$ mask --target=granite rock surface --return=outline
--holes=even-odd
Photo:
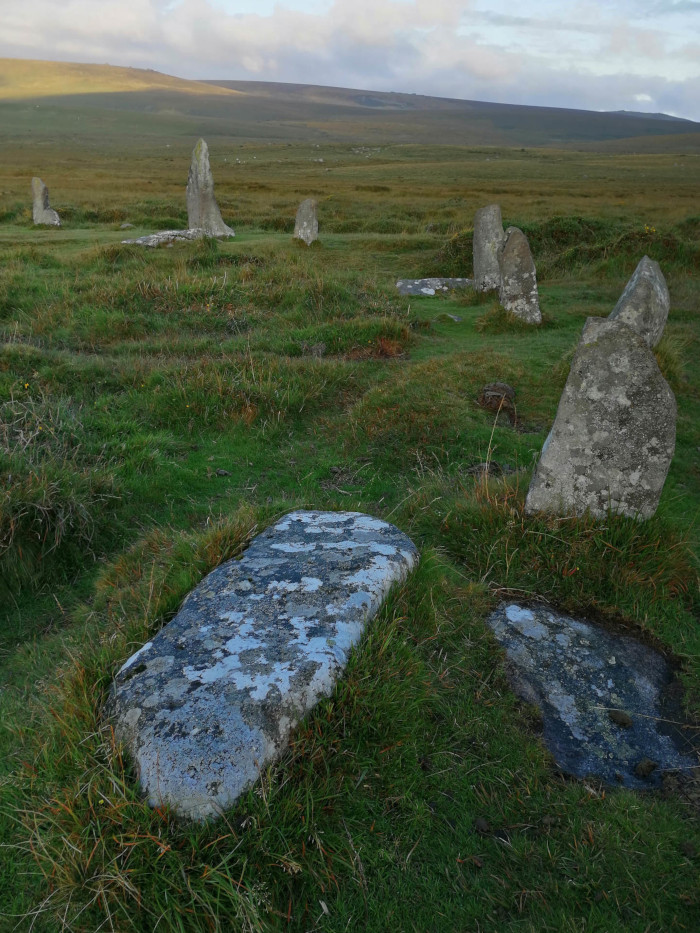
[[[488,618],[489,625],[506,652],[508,677],[515,692],[526,702],[536,705],[542,713],[543,738],[561,770],[577,777],[597,776],[606,782],[639,789],[659,786],[667,770],[688,771],[698,766],[698,759],[680,733],[671,729],[665,721],[677,717],[665,710],[674,674],[661,654],[626,634],[616,634],[590,622],[578,620],[544,607],[531,607],[504,603]]]
[[[623,293],[609,316],[609,320],[618,320],[626,324],[642,336],[650,347],[655,347],[663,335],[670,307],[670,296],[666,282],[658,262],[644,255],[626,286]]]
[[[312,198],[308,198],[301,203],[297,211],[295,221],[294,238],[300,239],[309,247],[318,237],[317,201]]]
[[[206,237],[231,237],[235,235],[233,230],[224,223],[214,195],[214,181],[210,166],[208,147],[204,139],[199,139],[193,150],[186,191],[186,199],[188,214],[188,229],[201,229]]]
[[[468,278],[426,278],[422,279],[400,279],[395,283],[400,295],[410,295],[422,297],[432,297],[438,294],[445,294],[453,290],[473,287],[473,280]]]
[[[47,187],[41,179],[33,176],[32,181],[33,209],[32,207],[33,223],[37,225],[61,226],[60,218],[57,212],[50,207],[49,198],[49,192]]]
[[[477,291],[484,292],[495,290],[500,286],[501,276],[498,256],[504,240],[504,233],[500,205],[493,204],[476,211],[474,219],[473,248],[473,264],[474,286]]]
[[[555,420],[532,478],[525,504],[526,512],[546,511],[561,514],[583,514],[587,511],[598,517],[604,517],[609,510],[640,519],[649,518],[655,513],[675,448],[676,402],[672,391],[660,371],[654,355],[641,336],[620,321],[589,317],[584,327],[560,401]]]
[[[527,323],[540,324],[542,319],[540,309],[535,265],[526,236],[518,227],[509,227],[506,231],[498,256],[500,273],[499,300],[503,308]]]
[[[285,750],[292,728],[321,698],[329,695],[346,665],[349,654],[394,584],[403,580],[419,559],[411,540],[391,524],[361,513],[298,511],[289,514],[255,538],[240,559],[227,562],[208,575],[187,597],[175,618],[125,662],[115,678],[106,709],[118,736],[136,765],[142,789],[152,805],[170,804],[180,816],[201,820],[222,813]]]

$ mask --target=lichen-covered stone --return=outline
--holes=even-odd
[[[144,246],[154,248],[163,245],[170,245],[175,242],[182,241],[189,241],[203,239],[205,235],[204,231],[200,228],[195,229],[173,230],[160,231],[156,233],[145,235],[137,238],[125,239],[120,242],[123,244],[131,244]]]
[[[317,202],[314,198],[308,198],[301,203],[297,211],[295,221],[294,237],[302,240],[308,246],[318,238]]]
[[[32,177],[32,184],[33,206],[32,212],[34,225],[39,225],[60,226],[61,222],[58,213],[50,207],[49,198],[49,192],[47,187],[39,177]]]
[[[517,227],[510,227],[506,230],[503,242],[498,254],[500,273],[499,300],[502,307],[527,323],[540,324],[542,319],[540,310],[535,266],[527,239],[524,233]]]
[[[609,316],[610,320],[616,319],[626,324],[642,336],[650,347],[655,347],[663,335],[670,307],[670,297],[666,281],[657,262],[644,255],[626,286],[623,293]]]
[[[469,288],[473,287],[473,280],[468,278],[425,278],[421,279],[397,279],[396,286],[399,294],[423,297],[432,297],[438,294],[445,294],[453,290]]]
[[[504,241],[504,233],[500,205],[493,204],[476,211],[474,219],[473,248],[473,264],[474,286],[477,291],[484,292],[498,289],[500,285],[500,272],[498,255]]]
[[[618,320],[589,318],[585,325],[559,405],[553,426],[545,443],[528,492],[525,508],[528,513],[539,511],[582,514],[588,511],[600,518],[610,511],[647,519],[655,513],[675,448],[676,402],[673,393],[660,371],[653,353],[640,335]]]
[[[186,198],[188,214],[188,229],[201,229],[207,237],[231,237],[235,235],[233,230],[224,223],[214,195],[214,181],[210,166],[208,147],[204,140],[200,138],[193,150],[186,191]]]
[[[412,542],[393,525],[357,512],[291,512],[253,540],[241,559],[229,561],[208,575],[188,596],[176,617],[126,662],[116,676],[107,706],[117,734],[136,764],[142,788],[152,805],[170,804],[178,814],[200,820],[225,810],[285,749],[293,726],[323,697],[330,694],[368,620],[375,615],[392,585],[404,579],[419,558]]]
[[[674,736],[664,721],[678,719],[675,711],[669,714],[664,704],[672,701],[668,689],[673,674],[663,656],[630,636],[609,632],[600,626],[564,615],[548,608],[502,603],[487,621],[507,653],[507,672],[514,691],[526,702],[536,705],[542,713],[544,741],[562,770],[577,777],[596,776],[608,782],[640,789],[660,784],[664,770],[697,768],[698,760],[685,746],[680,733]],[[659,765],[657,769],[640,766],[648,758]]]

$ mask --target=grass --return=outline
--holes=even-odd
[[[41,173],[66,221],[61,230],[33,230],[26,207],[27,155],[0,171],[0,683],[0,928],[41,931],[383,930],[632,931],[691,930],[697,927],[700,835],[695,797],[671,792],[643,795],[559,775],[540,740],[536,712],[515,700],[484,617],[502,598],[536,598],[635,632],[673,656],[685,687],[684,715],[696,721],[700,712],[697,561],[700,494],[697,343],[699,223],[688,207],[700,187],[697,159],[692,154],[612,155],[446,147],[395,146],[371,156],[324,143],[322,167],[309,143],[211,148],[222,214],[236,226],[236,240],[147,251],[121,244],[120,222],[134,222],[130,235],[184,223],[182,188],[191,140],[173,140],[170,156],[145,136],[133,139],[133,159],[107,140],[88,158],[47,141]],[[363,510],[395,522],[421,546],[422,564],[373,622],[336,690],[296,730],[286,755],[225,817],[205,826],[183,824],[141,802],[132,770],[99,712],[113,675],[123,661],[173,615],[194,584],[280,514],[295,507]],[[585,317],[608,314],[644,252],[660,261],[672,294],[672,314],[656,356],[679,401],[677,449],[658,513],[652,521],[526,518],[522,508],[531,468],[550,426]],[[505,220],[526,230],[535,256],[545,326],[525,329],[504,316],[490,297],[466,293],[432,300],[397,297],[396,277],[470,274],[472,210],[500,200]],[[321,242],[309,251],[291,240],[289,224],[300,199],[320,198]],[[478,407],[479,389],[494,380],[514,386],[517,423]],[[496,480],[469,471],[486,459],[511,471]]]

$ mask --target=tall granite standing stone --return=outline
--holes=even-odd
[[[500,206],[493,204],[476,211],[474,219],[473,252],[473,266],[474,286],[477,291],[484,292],[498,289],[500,284],[500,272],[498,256],[504,238],[504,234]]]
[[[41,225],[60,226],[61,222],[58,213],[50,207],[48,188],[39,177],[32,177],[32,184],[33,206],[33,221],[35,225]]]
[[[125,663],[115,678],[106,711],[114,720],[116,737],[125,745],[137,768],[142,789],[152,805],[170,804],[179,815],[202,820],[227,808],[286,749],[292,728],[322,697],[330,695],[368,621],[375,615],[392,586],[403,580],[419,558],[412,541],[392,525],[362,513],[299,511],[288,514],[253,540],[240,560],[231,560],[210,573],[188,596],[176,617]]]
[[[655,513],[675,448],[676,402],[672,391],[660,371],[653,353],[641,336],[619,320],[589,318],[586,322],[559,405],[552,429],[544,445],[528,491],[525,507],[527,513],[540,511],[581,515],[587,511],[602,518],[609,510],[639,519],[649,518]]]
[[[186,198],[188,214],[188,228],[202,230],[207,237],[230,237],[235,235],[233,230],[224,223],[214,195],[214,181],[210,166],[208,148],[204,140],[200,138],[193,150],[186,191]]]
[[[668,316],[670,305],[670,296],[666,282],[658,262],[644,256],[627,284],[623,293],[609,316],[609,320],[616,319],[626,324],[642,336],[650,347],[655,347],[662,337]]]
[[[309,247],[318,237],[317,201],[312,198],[308,198],[301,203],[297,211],[295,222],[294,237],[302,240]]]
[[[542,319],[539,304],[535,266],[527,239],[524,233],[517,227],[510,227],[506,230],[504,239],[498,255],[500,275],[499,300],[503,308],[529,324],[540,324]]]

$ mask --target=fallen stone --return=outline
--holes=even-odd
[[[214,195],[214,181],[210,166],[208,148],[206,142],[200,138],[193,150],[186,191],[186,198],[188,214],[188,229],[201,229],[206,237],[231,237],[235,235],[233,230],[224,223]]]
[[[484,409],[497,412],[502,412],[506,413],[513,424],[516,420],[515,399],[515,391],[510,385],[500,382],[495,382],[484,386],[481,390],[477,399],[477,403]]]
[[[500,206],[493,204],[476,211],[474,219],[473,250],[473,262],[474,288],[481,293],[499,289],[501,277],[498,255],[503,243],[504,235]]]
[[[48,188],[39,177],[32,177],[32,184],[33,206],[32,212],[34,225],[39,225],[62,226],[58,213],[50,207]]]
[[[466,278],[425,278],[423,279],[400,279],[395,283],[400,295],[409,295],[425,297],[431,297],[439,293],[446,293],[453,290],[473,287],[473,280]]]
[[[317,201],[312,198],[308,198],[301,203],[297,211],[295,222],[294,237],[302,240],[309,247],[318,237]]]
[[[617,320],[589,318],[584,327],[560,401],[555,420],[532,478],[524,509],[529,513],[540,511],[581,515],[588,511],[594,516],[603,517],[610,511],[642,519],[649,518],[655,513],[675,448],[676,404],[674,395],[660,371],[654,355],[643,339],[626,325]]]
[[[199,820],[222,813],[285,751],[293,727],[323,697],[330,695],[354,645],[394,584],[403,580],[419,559],[411,540],[390,524],[359,512],[291,512],[253,540],[241,559],[229,561],[208,575],[187,597],[176,617],[126,662],[116,676],[106,708],[117,735],[135,762],[143,791],[153,806],[168,804],[181,816]]]
[[[642,336],[650,347],[655,347],[663,335],[670,307],[670,297],[666,282],[658,263],[644,255],[626,286],[614,309],[609,316],[609,320],[618,320],[626,324]]]
[[[120,229],[130,229],[134,227],[135,226],[131,223],[127,222],[120,224]]]
[[[198,229],[170,230],[162,231],[131,239],[125,239],[121,241],[124,244],[131,244],[140,245],[148,247],[157,247],[163,245],[171,245],[177,241],[189,241],[203,239],[205,235],[203,229]]]
[[[510,227],[506,230],[503,242],[498,254],[500,273],[499,300],[503,308],[527,323],[538,324],[542,321],[539,303],[535,266],[526,236],[518,227]]]
[[[697,756],[689,749],[680,732],[675,733],[665,720],[678,718],[667,713],[664,703],[674,676],[662,655],[630,636],[613,633],[599,626],[545,608],[503,603],[489,618],[487,622],[506,651],[508,676],[514,690],[524,701],[536,705],[542,713],[543,738],[561,770],[580,778],[594,775],[605,781],[635,788],[660,786],[664,770],[689,770],[698,766]],[[631,714],[630,727],[623,730],[609,718],[609,709],[623,709]],[[659,765],[656,770],[640,774],[639,760],[651,758]]]

